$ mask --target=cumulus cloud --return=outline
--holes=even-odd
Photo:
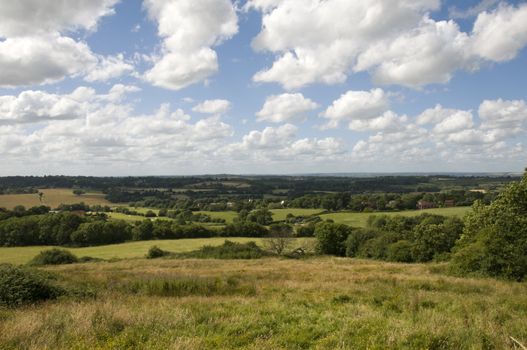
[[[219,151],[218,154],[231,158],[244,161],[269,162],[296,162],[302,160],[312,162],[335,160],[346,152],[344,144],[341,140],[331,137],[321,139],[315,138],[309,138],[297,139],[296,135],[298,128],[291,124],[286,124],[276,127],[266,127],[262,131],[254,130],[243,136],[242,141],[237,143],[228,144]]]
[[[163,39],[161,55],[155,59],[155,65],[144,74],[144,78],[154,85],[170,89],[177,90],[204,80],[218,71],[218,61],[216,52],[211,48],[220,44],[237,33],[238,29],[236,12],[230,0],[205,0],[201,1],[185,0],[145,0],[144,4],[151,18],[158,23],[158,33]]]
[[[510,5],[501,4],[497,9],[491,12],[484,12],[478,15],[472,33],[473,39],[472,48],[475,54],[487,60],[499,62],[511,60],[516,57],[518,53],[527,43],[527,4],[523,3],[517,7]]]
[[[355,123],[356,126],[358,121],[370,120],[374,118],[381,117],[384,112],[386,112],[389,106],[389,100],[387,94],[381,89],[377,88],[369,91],[349,91],[342,95],[330,105],[322,115],[323,118],[330,119],[326,126],[330,128],[335,128],[342,122]]]
[[[118,0],[73,0],[68,2],[48,0],[22,0],[20,1],[2,1],[0,7],[0,87],[12,87],[44,84],[57,82],[67,76],[75,76],[87,74],[87,81],[104,80],[116,77],[133,69],[131,65],[123,62],[122,56],[111,56],[107,58],[95,55],[85,42],[75,40],[63,34],[80,30],[94,31],[100,18],[114,13],[113,7]]]
[[[463,166],[471,162],[487,162],[491,160],[518,160],[524,157],[524,149],[521,142],[516,142],[515,138],[526,134],[525,125],[527,121],[527,107],[524,100],[514,100],[510,101],[498,99],[483,101],[479,107],[478,121],[471,110],[462,110],[446,108],[439,105],[424,111],[414,118],[405,117],[398,120],[398,128],[380,128],[378,133],[357,141],[352,150],[352,158],[358,160],[388,159],[411,163],[420,162],[440,163],[449,162],[460,162]]]
[[[230,109],[231,105],[230,101],[222,99],[217,99],[213,100],[206,100],[199,104],[193,107],[192,110],[195,112],[209,114],[224,114]]]
[[[131,63],[126,61],[123,54],[119,54],[114,56],[102,57],[104,56],[99,57],[97,65],[92,69],[89,72],[84,79],[89,82],[101,81],[105,81],[122,76],[122,75],[131,73],[134,71],[134,67]]]
[[[305,120],[307,113],[319,107],[318,104],[309,99],[304,97],[301,93],[297,93],[293,94],[285,93],[286,94],[268,96],[261,110],[256,113],[257,119],[260,121],[267,121],[275,123],[301,121]]]
[[[344,82],[350,73],[370,72],[375,82],[382,84],[396,84],[416,88],[433,83],[447,83],[457,70],[474,71],[483,61],[500,62],[513,59],[527,43],[527,3],[516,6],[503,4],[490,12],[483,12],[478,15],[471,33],[463,32],[454,20],[436,21],[430,17],[430,13],[440,8],[440,2],[433,0],[408,1],[404,0],[365,0],[352,2],[345,0],[312,0],[300,2],[293,0],[272,1],[268,0],[252,0],[245,5],[246,10],[255,9],[263,13],[262,30],[253,41],[253,48],[258,51],[275,53],[277,57],[271,66],[256,73],[253,78],[257,82],[277,82],[287,89],[297,89],[317,82],[332,84]]]

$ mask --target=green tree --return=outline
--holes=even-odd
[[[349,226],[342,224],[337,224],[325,221],[327,222],[318,223],[315,227],[315,236],[317,240],[317,251],[322,254],[327,254],[331,255],[344,256],[346,251],[345,242],[352,230]]]
[[[474,273],[492,276],[498,276],[516,280],[523,280],[527,274],[527,171],[520,182],[512,183],[488,206],[479,201],[475,202],[472,212],[468,213],[465,218],[465,225],[462,237],[457,243],[451,267],[456,271],[462,273]]]

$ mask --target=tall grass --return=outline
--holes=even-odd
[[[67,298],[21,309],[0,309],[0,349],[8,349],[264,349],[514,349],[512,337],[523,344],[527,343],[527,284],[486,279],[463,279],[441,274],[442,265],[400,264],[352,259],[320,258],[301,260],[269,258],[254,260],[140,259],[110,263],[75,264],[47,267],[71,285],[85,283],[98,288],[97,298]]]

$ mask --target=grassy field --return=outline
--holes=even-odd
[[[396,264],[341,258],[320,258],[293,260],[270,258],[259,260],[132,260],[109,263],[87,263],[46,269],[59,274],[61,283],[97,290],[95,298],[69,298],[18,309],[0,309],[0,349],[371,349],[512,349],[511,336],[527,344],[527,284],[487,279],[460,279],[441,274],[441,265]]]
[[[0,195],[0,207],[11,209],[18,205],[22,205],[28,208],[35,206],[44,205],[54,208],[58,207],[61,204],[73,204],[83,202],[89,205],[112,205],[104,198],[104,194],[100,193],[88,193],[78,196],[73,194],[72,189],[41,189],[40,191],[45,194],[42,198],[42,202],[40,202],[38,194],[8,194]]]
[[[238,213],[234,211],[224,211],[220,212],[214,211],[195,211],[194,214],[198,214],[199,213],[208,215],[212,218],[218,218],[223,219],[228,223],[232,223],[234,219],[238,216]]]
[[[132,258],[139,258],[144,257],[146,253],[151,246],[156,245],[162,249],[173,252],[185,252],[195,250],[205,245],[221,245],[226,239],[243,243],[251,241],[261,243],[262,239],[256,238],[216,238],[194,239],[164,240],[141,241],[110,245],[78,248],[65,248],[79,257],[84,256],[89,256],[97,258],[106,259],[119,258],[117,259]],[[24,264],[30,260],[41,251],[53,247],[47,246],[31,246],[29,247],[0,247],[0,263],[5,263]],[[311,239],[299,238],[298,243]]]
[[[287,214],[291,213],[295,216],[307,216],[317,214],[322,212],[324,210],[320,209],[312,209],[292,208],[287,208],[283,209],[274,209],[270,211],[273,213],[273,219],[276,221],[282,221],[286,219]]]
[[[368,217],[372,215],[386,215],[393,216],[397,215],[406,216],[414,216],[426,213],[447,216],[454,216],[463,217],[472,207],[453,207],[451,208],[440,208],[421,210],[413,210],[397,212],[387,212],[365,213],[342,212],[326,214],[320,216],[323,220],[330,219],[334,220],[337,223],[345,224],[356,227],[366,227]]]

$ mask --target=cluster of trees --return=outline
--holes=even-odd
[[[416,217],[388,216],[371,216],[367,228],[363,229],[357,229],[344,225],[325,222],[317,224],[315,228],[315,234],[319,243],[319,249],[321,253],[343,256],[367,258],[400,262],[426,262],[434,260],[445,260],[449,255],[456,242],[461,235],[463,228],[463,220],[456,218],[451,218],[435,215],[424,214]]]
[[[421,200],[431,203],[437,207],[443,207],[449,203],[455,206],[465,206],[472,205],[476,200],[480,200],[488,204],[495,198],[496,194],[465,190],[451,190],[451,191],[432,193],[408,193],[404,194],[394,193],[382,193],[360,194],[353,195],[349,193],[321,194],[311,194],[296,198],[287,202],[287,207],[302,208],[320,208],[331,211],[348,210],[364,212],[373,211],[404,210],[416,209],[418,202]]]
[[[185,225],[179,224],[175,221],[163,220],[145,220],[132,224],[122,221],[107,220],[103,217],[83,217],[67,212],[60,213],[50,213],[42,215],[31,215],[16,217],[11,217],[0,221],[0,246],[60,245],[85,246],[120,243],[131,240],[167,239],[221,237],[264,237],[268,235],[268,229],[261,225],[248,221],[238,221],[223,227],[209,228],[197,224]]]
[[[463,274],[472,274],[506,278],[516,280],[524,280],[527,275],[527,170],[520,182],[510,184],[489,206],[477,201],[473,207],[473,211],[465,217],[465,225],[462,237],[458,242],[452,260],[452,267],[454,271]]]
[[[480,201],[475,202],[472,210],[463,219],[424,214],[416,217],[386,216],[370,216],[367,229],[356,229],[343,225],[330,222],[321,222],[316,225],[314,233],[317,239],[319,252],[325,254],[378,259],[401,262],[425,262],[433,260],[449,260],[451,271],[463,275],[491,276],[522,281],[527,275],[527,171],[521,181],[508,185],[489,206]]]

